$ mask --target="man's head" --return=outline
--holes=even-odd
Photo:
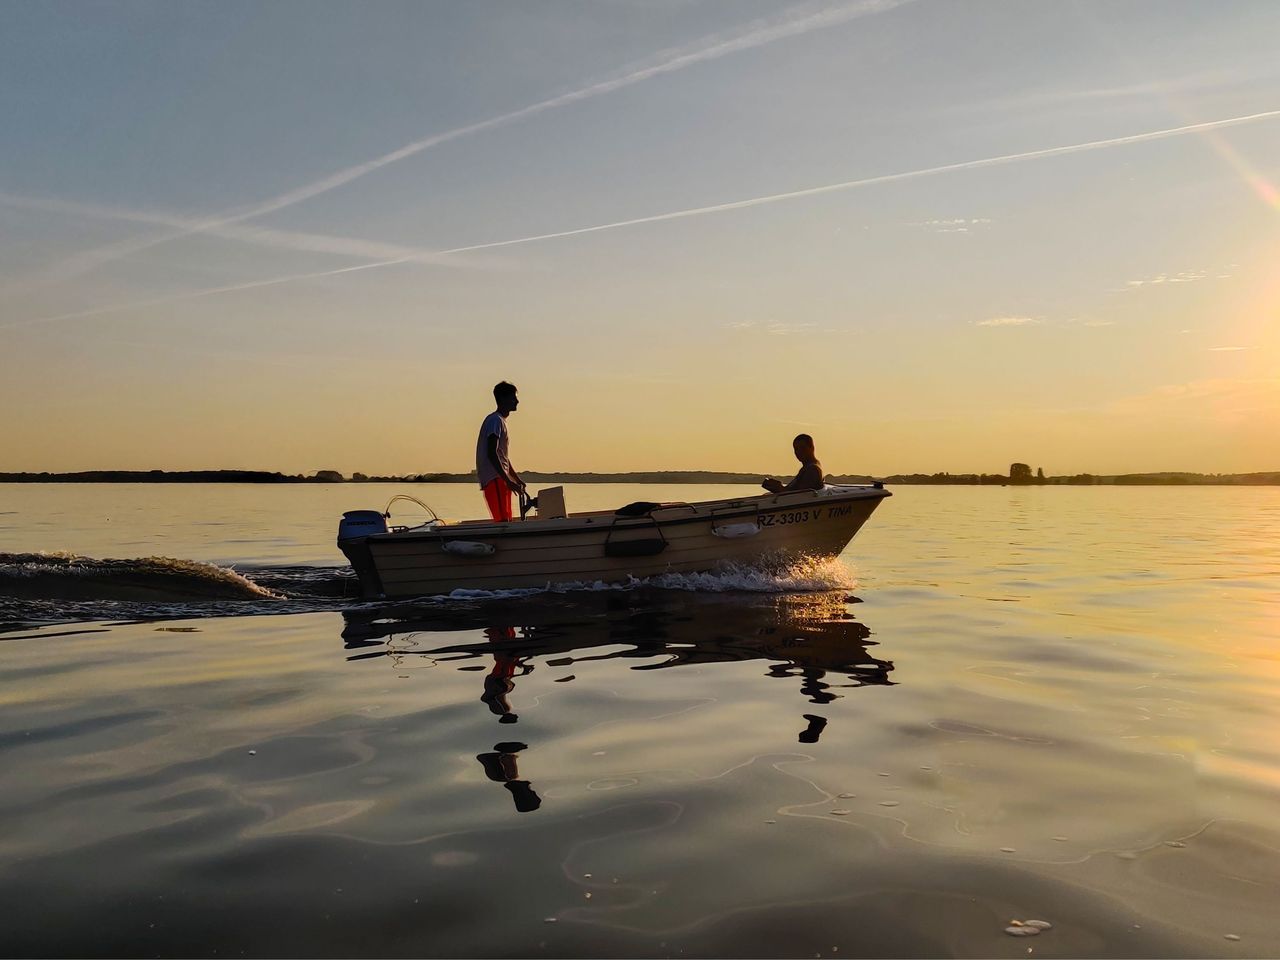
[[[807,434],[800,434],[793,439],[793,449],[796,457],[800,462],[805,463],[816,460],[816,455],[813,437]]]
[[[509,382],[503,381],[494,386],[493,392],[497,405],[498,412],[504,416],[516,410],[518,406],[517,388]]]

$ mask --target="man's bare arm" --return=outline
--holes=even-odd
[[[787,492],[805,490],[818,490],[824,486],[824,479],[821,467],[814,463],[803,465],[792,481],[783,488],[782,492]]]
[[[498,452],[498,435],[490,434],[487,439],[487,454],[490,462],[498,472],[503,477],[514,487],[523,489],[525,485],[512,466],[508,463],[504,463]]]

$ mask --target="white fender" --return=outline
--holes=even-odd
[[[715,536],[727,539],[735,539],[753,536],[760,532],[760,526],[754,522],[743,522],[713,528],[712,532]]]
[[[453,540],[442,543],[442,550],[455,555],[473,557],[488,556],[495,554],[495,548],[492,544],[473,541]]]

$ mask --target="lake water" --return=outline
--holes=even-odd
[[[30,558],[0,558],[0,899],[6,906],[0,949],[5,955],[850,956],[1280,956],[1280,488],[897,488],[838,561],[785,578],[743,574],[621,589],[379,605],[353,600],[331,539],[342,509],[380,506],[397,489],[425,498],[443,515],[475,515],[479,493],[470,487],[102,485],[0,485],[0,554],[61,551],[97,558],[175,557],[227,566],[294,599],[111,598],[109,576],[73,601],[44,595],[73,574],[51,557],[41,581]],[[742,488],[568,486],[570,509],[737,494]],[[1047,920],[1053,927],[1029,939],[1005,933],[1013,921]]]

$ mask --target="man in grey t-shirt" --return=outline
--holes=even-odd
[[[801,434],[793,439],[793,452],[802,465],[795,478],[788,484],[784,485],[781,481],[771,477],[764,480],[761,485],[773,494],[805,490],[821,490],[825,484],[822,466],[817,458],[813,438],[807,434]]]
[[[509,441],[507,417],[518,408],[517,387],[503,380],[493,388],[497,409],[486,417],[482,423],[477,442],[476,459],[478,479],[492,518],[501,521],[509,521],[513,518],[511,494],[513,489],[525,491],[525,485],[512,466],[508,457]]]

